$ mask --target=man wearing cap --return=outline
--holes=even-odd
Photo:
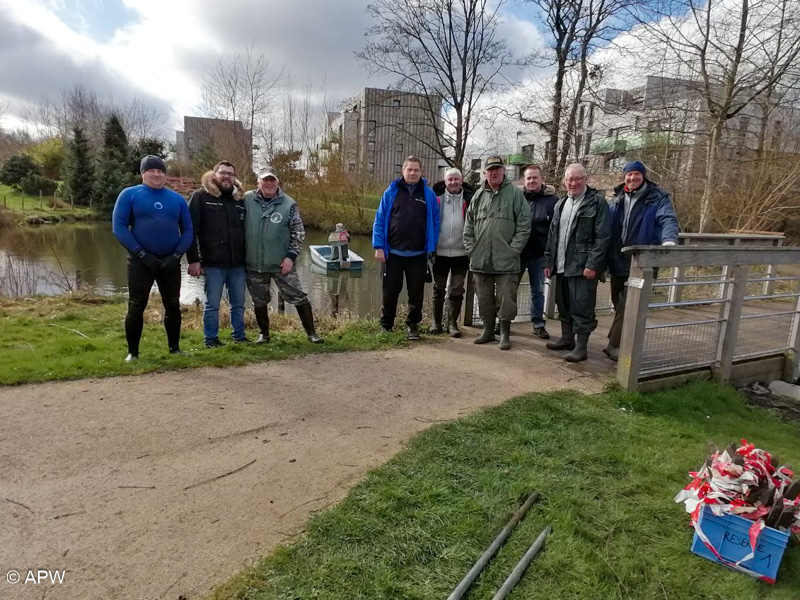
[[[233,341],[245,342],[244,306],[246,285],[245,262],[245,212],[242,185],[236,178],[234,165],[227,161],[222,161],[201,177],[201,189],[194,191],[189,199],[189,209],[193,224],[194,240],[187,253],[188,274],[195,277],[205,274],[205,298],[203,319],[204,345],[208,348],[223,346],[219,338],[219,309],[224,287],[228,292]]]
[[[530,282],[531,300],[531,317],[533,334],[540,339],[549,339],[549,334],[545,328],[546,322],[544,316],[544,288],[543,257],[555,206],[558,197],[554,188],[544,183],[541,167],[537,165],[530,165],[523,170],[524,182],[523,195],[529,204],[531,213],[531,234],[521,256],[521,277],[527,269]]]
[[[245,208],[246,280],[254,305],[254,310],[260,333],[256,343],[266,343],[270,341],[268,306],[270,299],[270,283],[274,279],[284,300],[295,306],[309,341],[320,344],[324,341],[316,333],[312,308],[307,295],[303,290],[295,268],[295,263],[301,251],[305,236],[304,227],[296,201],[281,190],[279,178],[272,169],[268,168],[261,173],[258,179],[258,189],[247,192],[244,197]]]
[[[436,251],[440,226],[440,212],[436,196],[422,177],[421,160],[415,156],[408,156],[403,163],[401,177],[391,183],[383,194],[374,220],[372,242],[376,258],[383,266],[382,288],[381,327],[386,331],[391,331],[394,325],[399,297],[405,280],[407,289],[409,309],[406,321],[408,340],[419,340],[418,326],[421,321],[428,256]]]
[[[499,349],[510,350],[510,325],[517,312],[517,290],[521,271],[520,255],[529,238],[531,225],[530,210],[521,190],[513,185],[506,177],[504,164],[500,156],[489,156],[484,163],[484,182],[474,196],[467,210],[464,231],[464,243],[475,282],[483,328],[482,334],[473,341],[477,344],[484,344],[495,340],[494,326],[495,318],[499,317],[500,338]]]
[[[678,220],[668,193],[646,178],[646,167],[641,161],[634,161],[627,163],[623,169],[624,182],[615,188],[615,195],[611,205],[611,241],[608,251],[608,265],[611,281],[611,296],[615,311],[614,320],[608,334],[608,344],[604,351],[613,361],[617,361],[622,331],[628,278],[630,269],[630,258],[622,254],[621,249],[628,246],[639,245],[656,245],[671,246],[677,244],[680,230]]]
[[[167,179],[165,163],[160,157],[149,155],[141,159],[140,168],[143,184],[123,189],[116,201],[112,218],[114,235],[128,251],[128,279],[129,301],[125,327],[128,348],[127,363],[136,360],[139,355],[139,347],[143,326],[143,316],[153,284],[157,284],[165,311],[164,322],[170,354],[181,354],[179,345],[181,322],[180,301],[181,270],[180,260],[193,241],[193,228],[187,204],[182,196],[164,187]]]
[[[595,309],[598,279],[603,275],[606,267],[606,255],[610,237],[610,228],[608,204],[601,193],[587,186],[588,176],[582,164],[575,163],[568,166],[565,172],[564,181],[567,193],[555,206],[544,257],[544,275],[549,278],[555,276],[555,297],[561,323],[561,338],[554,342],[547,342],[546,347],[551,350],[571,350],[564,358],[567,362],[579,362],[588,359],[588,341],[597,324]]]

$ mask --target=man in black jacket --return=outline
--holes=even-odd
[[[222,161],[200,179],[202,187],[194,192],[189,200],[189,209],[194,230],[194,240],[187,253],[189,275],[196,277],[205,274],[205,300],[203,321],[205,346],[210,348],[223,345],[218,337],[219,323],[219,307],[224,287],[227,287],[230,306],[233,341],[245,343],[244,306],[246,282],[245,263],[245,209],[242,197],[242,186],[235,176],[235,169],[230,162]]]
[[[558,200],[555,189],[545,184],[542,175],[541,168],[537,165],[530,165],[524,169],[524,183],[523,194],[530,205],[531,213],[531,231],[529,239],[521,254],[521,278],[527,268],[530,282],[531,302],[531,318],[534,335],[542,339],[549,339],[550,335],[545,328],[546,322],[544,318],[544,282],[543,259],[555,205]]]

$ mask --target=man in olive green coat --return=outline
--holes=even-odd
[[[270,341],[268,306],[270,299],[270,283],[273,278],[286,302],[295,306],[309,340],[314,343],[322,343],[322,339],[316,334],[312,309],[307,295],[303,290],[295,268],[295,264],[305,238],[305,230],[296,202],[279,187],[279,179],[272,169],[267,169],[258,178],[258,189],[246,193],[244,199],[246,212],[245,225],[246,259],[246,273],[247,285],[253,300],[255,316],[260,329],[260,335],[256,343],[266,343]]]
[[[569,362],[578,362],[588,359],[588,341],[591,333],[597,326],[595,308],[598,278],[602,276],[606,268],[606,253],[611,237],[609,206],[605,199],[597,190],[587,187],[588,176],[583,165],[575,163],[566,168],[564,179],[567,195],[559,200],[555,207],[544,257],[544,271],[547,278],[555,277],[555,292],[562,332],[561,338],[545,346],[552,350],[571,350],[564,358]]]
[[[510,325],[517,313],[517,291],[520,275],[520,255],[529,237],[531,224],[530,219],[530,210],[521,190],[513,185],[506,177],[504,164],[500,156],[489,156],[484,163],[484,183],[474,195],[467,210],[464,229],[464,244],[475,282],[483,328],[482,334],[473,341],[477,344],[484,344],[495,340],[494,328],[495,318],[499,316],[500,334],[499,348],[507,351],[510,347]]]

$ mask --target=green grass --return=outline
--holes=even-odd
[[[34,196],[23,193],[8,186],[0,184],[0,207],[7,208],[17,219],[21,220],[27,217],[36,216],[51,218],[55,216],[61,218],[83,220],[95,217],[93,211],[87,207],[78,207],[72,208],[68,203],[60,202],[60,207],[54,208],[54,196],[45,196],[40,200],[38,195]]]
[[[264,345],[227,343],[223,348],[205,349],[203,344],[201,307],[191,306],[184,312],[181,347],[187,356],[168,355],[164,328],[158,323],[160,302],[157,298],[151,298],[140,348],[140,360],[128,365],[123,360],[127,352],[123,325],[126,308],[124,298],[74,298],[32,298],[17,300],[0,300],[0,383],[5,385],[56,380],[123,375],[205,366],[230,366],[284,358],[313,353],[327,353],[354,350],[369,350],[401,345],[404,341],[403,333],[384,334],[375,321],[337,321],[330,318],[318,320],[318,330],[325,338],[326,344],[314,345],[308,342],[296,318],[277,316],[271,319],[273,326],[271,343]],[[230,329],[220,329],[220,340],[230,340]],[[249,337],[256,337],[251,329]]]
[[[688,482],[687,472],[700,466],[712,443],[722,446],[743,437],[779,455],[787,463],[800,467],[800,439],[797,426],[784,424],[762,410],[748,408],[734,389],[707,383],[650,395],[615,392],[591,396],[568,392],[527,395],[459,421],[433,427],[412,439],[406,449],[355,487],[338,507],[312,517],[301,540],[278,551],[216,589],[213,599],[445,599],[515,511],[520,500],[531,490],[539,490],[541,498],[466,596],[470,600],[490,598],[541,530],[550,523],[555,529],[544,552],[536,558],[510,598],[558,600],[654,599],[785,600],[800,598],[800,549],[788,548],[774,588],[691,554],[689,518],[672,497]]]

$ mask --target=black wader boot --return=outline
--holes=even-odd
[[[588,356],[588,343],[591,333],[579,333],[577,336],[577,343],[573,351],[566,355],[564,358],[567,362],[579,362],[587,360]]]
[[[561,321],[561,338],[553,342],[549,342],[546,344],[546,348],[552,350],[573,350],[575,347],[575,341],[573,332],[572,323],[570,322]]]
[[[495,319],[493,318],[483,322],[483,330],[480,336],[475,339],[474,342],[476,344],[483,344],[495,341],[496,339],[494,331],[495,323],[494,324]]]
[[[260,330],[260,334],[255,343],[258,344],[268,343],[270,341],[269,322],[269,317],[268,306],[259,307],[255,306],[254,309],[256,320]]]
[[[461,310],[461,302],[450,302],[448,320],[448,331],[451,337],[456,338],[460,338],[462,334],[458,324],[458,320]]]
[[[442,324],[444,307],[444,299],[438,300],[434,298],[433,305],[433,320],[429,330],[430,334],[437,335],[443,332]]]
[[[508,350],[511,348],[510,339],[510,328],[511,322],[506,320],[502,320],[499,322],[500,332],[499,348],[502,350]]]
[[[316,344],[323,343],[323,339],[316,334],[312,309],[310,303],[306,303],[301,305],[297,305],[296,308],[302,324],[307,335],[309,341]]]

